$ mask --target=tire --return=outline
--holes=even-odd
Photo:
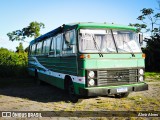
[[[130,94],[128,92],[126,93],[115,94],[115,98],[125,98]]]
[[[78,97],[75,93],[75,91],[73,83],[70,79],[69,81],[68,90],[69,98],[72,103],[77,103],[78,101]]]

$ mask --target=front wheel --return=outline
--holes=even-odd
[[[74,86],[72,81],[70,80],[68,87],[68,91],[69,97],[71,102],[75,103],[78,102],[78,97],[75,93],[75,91]]]
[[[128,92],[126,93],[115,94],[115,98],[124,98],[128,96],[130,94]]]

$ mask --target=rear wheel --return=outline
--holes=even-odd
[[[128,96],[130,94],[128,92],[126,93],[115,94],[115,98],[124,98]]]
[[[78,102],[78,97],[75,93],[75,91],[74,86],[72,81],[70,79],[68,87],[68,91],[69,97],[71,102],[75,103]]]

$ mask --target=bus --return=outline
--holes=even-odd
[[[148,84],[145,83],[144,73],[145,71],[145,63],[144,65],[145,54],[142,53],[140,46],[140,42],[142,41],[142,37],[137,31],[135,27],[114,24],[104,23],[90,23],[79,23],[65,24],[31,41],[29,46],[28,65],[28,69],[29,75],[34,76],[38,82],[36,83],[46,82],[59,88],[67,91],[69,95],[70,101],[74,102],[78,101],[79,97],[84,96],[104,96],[113,95],[117,98],[127,97],[131,91],[132,92],[143,91],[148,90]]]

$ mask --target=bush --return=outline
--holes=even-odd
[[[143,51],[146,55],[145,63],[146,69],[146,71],[160,71],[160,61],[159,63],[160,59],[160,36],[159,34],[155,34],[157,35],[151,37],[150,39],[146,39],[147,45],[148,46],[144,49],[142,49]]]
[[[16,53],[8,50],[4,48],[0,48],[0,77],[19,77],[26,76],[27,74],[27,69],[26,71],[28,59],[27,57],[27,53],[26,52],[22,52]]]

